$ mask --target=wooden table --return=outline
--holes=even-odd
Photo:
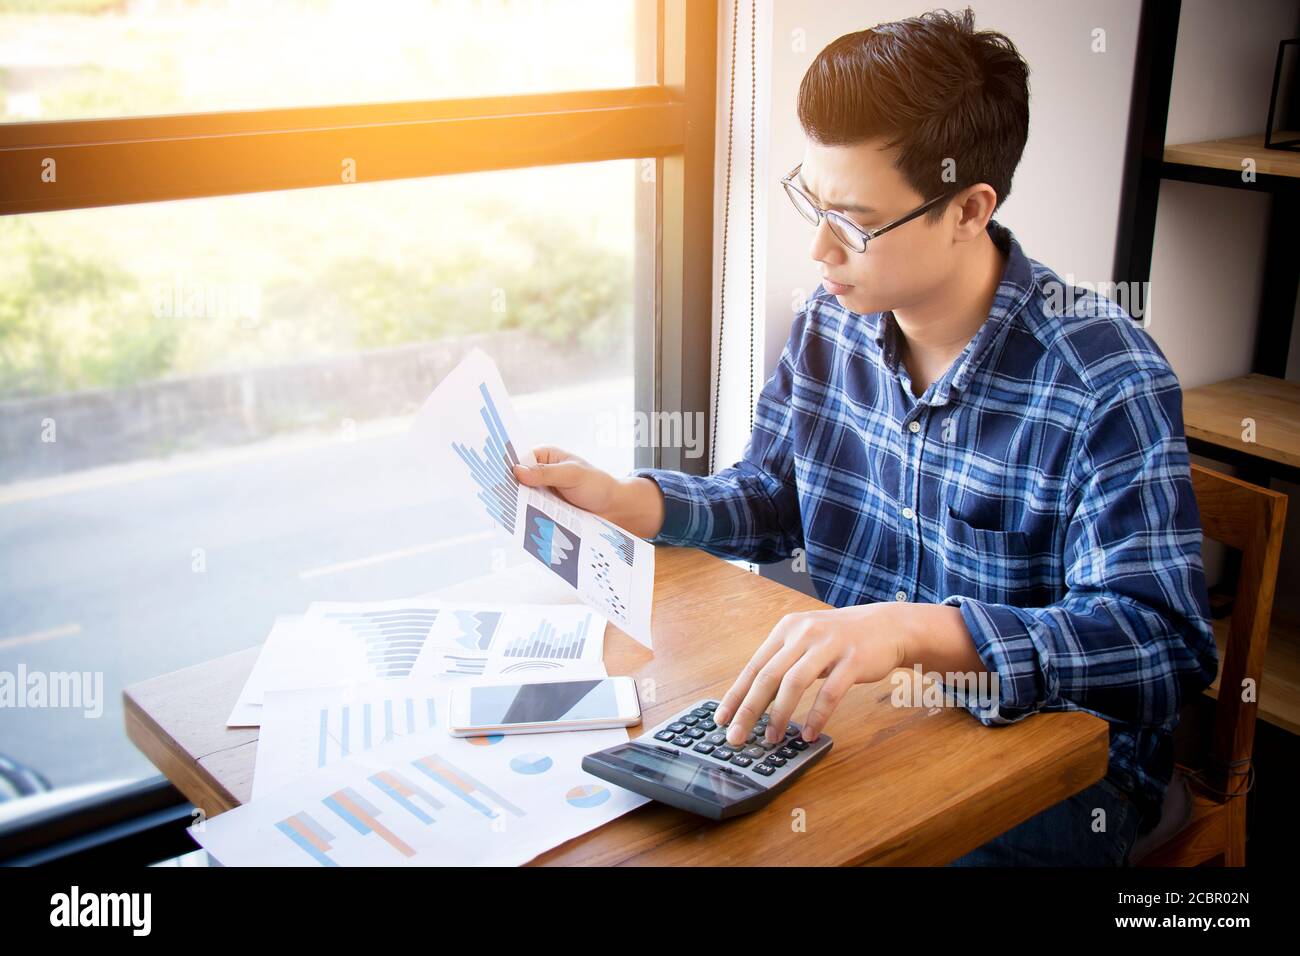
[[[1183,404],[1186,437],[1190,440],[1198,440],[1232,451],[1264,459],[1282,465],[1300,469],[1300,383],[1257,374],[1243,376],[1185,390]]]
[[[654,802],[536,857],[538,864],[757,865],[944,864],[1102,778],[1108,764],[1108,727],[1105,721],[1084,712],[1041,713],[1011,725],[987,728],[962,708],[904,708],[891,705],[892,684],[888,681],[851,689],[824,730],[835,740],[831,752],[784,794],[756,813],[718,823]],[[654,655],[610,624],[606,635],[605,662],[610,675],[631,675],[638,679],[647,727],[703,697],[719,698],[778,620],[786,613],[828,605],[697,550],[659,547],[653,617]],[[124,691],[127,735],[189,800],[212,816],[236,806],[251,796],[257,728],[227,729],[224,723],[259,652],[250,649],[134,685]],[[810,692],[793,719],[800,721],[812,702]],[[652,679],[654,703],[645,698]]]

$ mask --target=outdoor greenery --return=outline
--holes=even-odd
[[[533,254],[507,266],[467,249],[447,258],[395,263],[370,255],[335,257],[306,273],[276,275],[262,285],[261,308],[255,322],[236,314],[185,316],[178,301],[170,314],[157,315],[155,288],[108,257],[73,253],[45,239],[28,219],[0,218],[0,397],[56,393],[98,387],[120,387],[174,374],[262,364],[497,330],[523,329],[553,342],[590,350],[612,350],[628,339],[632,280],[626,256],[588,241],[573,226],[523,222],[519,228],[538,237]]]
[[[26,221],[8,218],[0,220],[0,395],[27,394],[97,386],[118,386],[156,377],[169,369],[178,331],[174,325],[141,320],[136,279],[115,265],[63,253],[44,240]]]
[[[0,399],[138,384],[166,377],[250,368],[487,331],[523,330],[575,349],[624,351],[630,341],[633,160],[392,182],[358,184],[0,218]],[[0,0],[0,122],[232,108],[259,103],[266,86],[291,103],[349,93],[351,69],[319,70],[321,37],[349,51],[357,25],[327,0],[297,0],[276,10],[299,11],[304,25],[318,31],[296,46],[225,13],[221,3],[132,4],[126,0]],[[470,92],[505,82],[512,91],[530,88],[513,55],[485,61],[482,44],[539,42],[522,31],[456,40],[455,8],[430,1],[419,23],[440,27],[418,44],[380,23],[368,43],[403,43],[391,59],[367,45],[357,55],[394,71],[372,70],[393,91],[424,95],[462,82]],[[178,294],[254,289],[259,307],[254,317],[157,307],[174,286]],[[525,16],[528,29],[564,31],[530,6],[503,1],[483,6],[493,25]],[[612,45],[592,58],[612,78],[629,53]],[[609,31],[625,13],[612,7],[591,28]],[[52,57],[47,65],[30,55],[45,50]],[[562,85],[566,73],[546,78]]]

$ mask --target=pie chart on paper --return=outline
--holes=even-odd
[[[521,774],[532,775],[544,773],[554,765],[551,757],[541,754],[521,754],[512,758],[510,762],[511,769]]]
[[[607,788],[597,785],[582,785],[570,789],[566,794],[566,800],[570,805],[581,808],[591,808],[601,805],[610,798],[610,792]]]

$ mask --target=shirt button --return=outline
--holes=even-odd
[[[905,519],[909,520],[913,519],[915,514],[912,508],[908,507],[904,507],[902,510],[902,515]]]
[[[907,595],[905,591],[900,590],[895,593],[895,600],[900,602],[907,601]]]
[[[914,434],[920,432],[920,424],[918,420],[914,420],[909,423],[909,430]]]

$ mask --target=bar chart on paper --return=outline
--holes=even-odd
[[[491,518],[507,533],[514,535],[518,497],[518,482],[510,467],[520,461],[486,383],[480,382],[478,388],[482,403],[480,413],[485,431],[480,450],[464,443],[453,441],[450,446],[466,465],[479,488],[477,496]]]
[[[439,680],[413,679],[373,684],[359,688],[307,688],[269,692],[264,699],[264,716],[255,765],[253,793],[254,799],[314,770],[329,766],[356,754],[364,754],[400,738],[418,735],[439,727],[439,699],[445,699],[446,685]]]
[[[507,813],[516,818],[525,817],[528,812],[460,766],[440,754],[426,754],[404,764],[370,774],[355,786],[343,786],[328,793],[320,800],[321,808],[304,808],[276,822],[276,831],[311,860],[322,866],[339,866],[335,851],[342,845],[348,845],[350,862],[367,859],[381,866],[392,855],[411,861],[420,853],[408,831],[412,825],[435,829],[446,816],[447,798],[489,821]],[[535,758],[528,765],[530,774],[549,769],[549,758]],[[442,792],[442,800],[433,791]]]
[[[424,788],[403,776],[395,770],[387,770],[370,776],[369,780],[396,803],[424,824],[432,824],[434,820],[429,811],[442,810],[445,805]],[[416,803],[417,798],[426,808],[422,808]]]
[[[364,644],[365,658],[375,677],[387,679],[409,676],[438,618],[439,609],[431,607],[423,608],[413,607],[393,610],[327,611],[321,616],[326,620],[336,622],[349,630]]]
[[[432,696],[421,700],[408,696],[403,698],[385,698],[379,701],[364,701],[357,705],[343,704],[320,708],[318,712],[317,757],[316,766],[320,767],[355,752],[369,750],[396,737],[420,732],[437,726],[437,702]]]
[[[193,828],[189,832],[222,864],[294,866],[516,865],[648,802],[646,797],[621,788],[612,788],[581,769],[585,754],[628,740],[627,731],[619,729],[501,737],[489,742],[448,737],[437,730],[404,737],[315,770]]]
[[[641,644],[652,649],[650,622],[654,583],[654,546],[633,536],[595,514],[574,506],[551,488],[522,486],[514,476],[514,464],[535,465],[535,458],[520,433],[521,428],[494,361],[480,349],[474,349],[439,383],[411,424],[419,452],[427,458],[430,472],[467,500],[472,496],[481,505],[491,523],[507,533],[515,546],[574,591],[590,607],[609,618]]]
[[[634,543],[631,537],[614,527],[608,526],[600,533],[600,537],[614,547],[615,552],[625,565],[631,567],[634,562]]]
[[[475,811],[493,820],[502,813],[507,812],[517,817],[525,816],[526,812],[506,798],[445,758],[436,754],[430,754],[411,762],[415,767],[445,789],[454,797],[464,802]]]
[[[504,651],[504,656],[513,661],[500,668],[501,674],[529,670],[545,670],[562,668],[561,661],[582,659],[587,640],[590,618],[583,618],[573,628],[562,632],[549,620],[541,621],[534,631],[525,637],[509,642]]]
[[[335,838],[333,834],[327,830],[308,812],[301,811],[276,823],[277,830],[314,860],[323,866],[334,867],[339,866],[329,854]]]

